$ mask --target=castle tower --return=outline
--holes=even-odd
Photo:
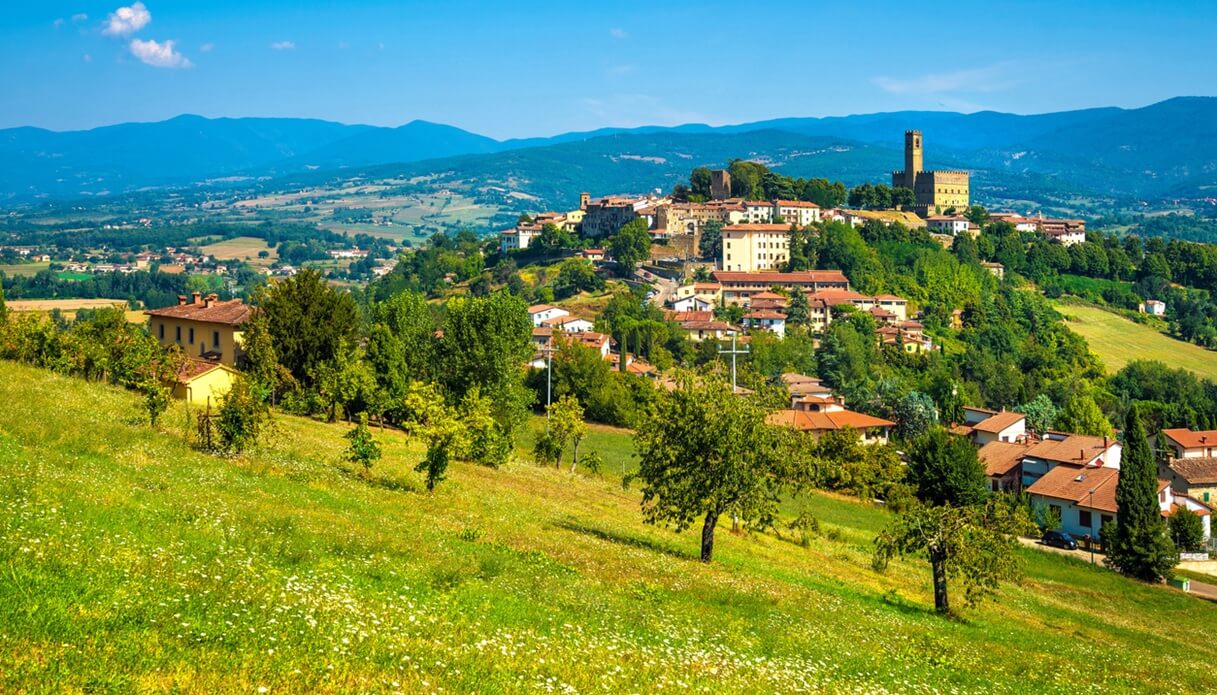
[[[923,157],[922,134],[920,130],[913,130],[905,132],[905,161],[904,176],[905,180],[904,187],[915,190],[916,175],[923,170]]]
[[[587,192],[581,192],[580,195],[580,205],[579,203],[580,210],[586,211],[590,203],[590,194]]]

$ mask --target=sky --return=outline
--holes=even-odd
[[[841,115],[906,109],[1038,113],[1099,106],[1139,107],[1178,95],[1217,95],[1217,0],[994,2],[803,0],[796,2],[482,2],[198,0],[12,1],[0,10],[0,128],[24,126],[74,130],[130,121],[157,121],[185,113],[214,117],[304,117],[393,127],[417,119],[450,124],[497,138],[540,136],[612,126],[739,123],[780,117]]]

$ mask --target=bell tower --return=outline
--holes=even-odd
[[[914,190],[917,174],[923,171],[923,155],[922,134],[921,130],[911,130],[905,132],[905,167],[904,172],[905,182],[904,187]]]

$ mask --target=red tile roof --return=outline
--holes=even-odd
[[[1002,411],[974,425],[973,429],[977,431],[996,434],[1020,422],[1025,420],[1025,415],[1010,411]]]
[[[1076,506],[1115,514],[1118,510],[1115,497],[1115,492],[1119,477],[1119,470],[1109,468],[1080,468],[1072,466],[1063,465],[1053,468],[1027,488],[1027,493],[1073,502]]]
[[[1217,484],[1217,458],[1211,457],[1194,457],[1171,460],[1169,468],[1191,485],[1212,485]]]
[[[1104,447],[1104,438],[1072,434],[1062,440],[1055,440],[1045,439],[1034,445],[1028,452],[1028,456],[1039,459],[1078,466],[1085,465],[1096,458],[1105,455],[1107,449],[1115,442],[1109,441],[1108,446]]]
[[[847,410],[828,412],[818,412],[786,409],[777,411],[768,416],[768,421],[772,424],[789,426],[802,431],[821,431],[842,429],[848,427],[855,429],[866,429],[876,427],[890,427],[896,423],[868,415]]]
[[[720,283],[735,282],[756,282],[772,285],[795,284],[828,283],[848,284],[848,280],[842,272],[837,270],[820,270],[816,271],[802,271],[786,273],[778,272],[750,272],[728,271],[716,271],[712,274]]]
[[[250,316],[251,308],[239,299],[226,301],[212,300],[208,299],[189,304],[181,304],[160,309],[150,310],[146,312],[149,316],[180,319],[185,320],[236,326],[245,322]]]
[[[1016,468],[1021,462],[1030,445],[1022,443],[1016,443],[997,441],[991,441],[982,446],[978,452],[978,456],[986,468],[986,475],[997,477],[1004,476]]]
[[[1161,433],[1181,446],[1188,449],[1210,447],[1217,446],[1217,431],[1212,430],[1204,431],[1195,431],[1183,428],[1176,429],[1163,429]]]

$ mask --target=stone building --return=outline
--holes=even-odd
[[[940,214],[949,209],[961,211],[970,206],[970,174],[965,171],[926,171],[923,167],[923,139],[921,131],[914,130],[905,132],[905,169],[892,173],[892,186],[911,189],[914,193],[914,212],[923,217]]]

